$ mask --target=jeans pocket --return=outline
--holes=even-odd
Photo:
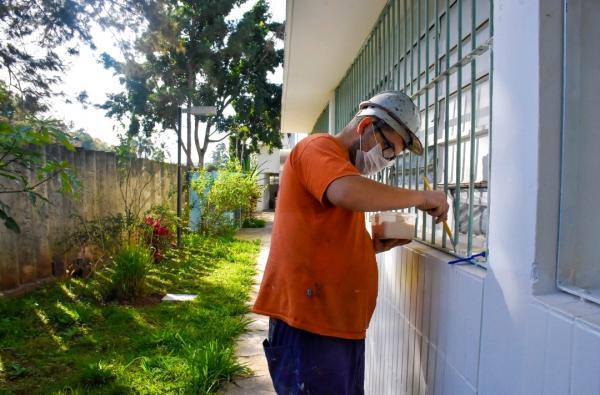
[[[290,351],[290,346],[286,345],[272,347],[266,338],[263,342],[263,346],[274,388],[278,395],[285,395],[298,393],[297,388],[293,364],[293,357]]]

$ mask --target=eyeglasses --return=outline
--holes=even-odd
[[[390,161],[394,160],[397,156],[395,152],[395,148],[393,144],[386,138],[381,128],[382,125],[385,125],[385,123],[381,121],[373,124],[374,130],[378,131],[382,138],[384,142],[384,147],[383,145],[382,152],[383,156],[386,160]],[[377,142],[377,138],[375,137],[375,138]]]

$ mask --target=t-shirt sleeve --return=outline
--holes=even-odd
[[[336,179],[346,176],[356,176],[361,174],[358,171],[350,162],[340,146],[334,141],[328,138],[319,138],[310,141],[305,148],[291,159],[291,163],[298,175],[300,181],[308,191],[312,195],[322,204],[325,204],[325,193],[329,185]]]

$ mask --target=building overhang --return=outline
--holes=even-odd
[[[314,123],[327,103],[332,93],[342,79],[377,20],[387,0],[286,0],[286,24],[281,127],[282,133],[310,133]]]

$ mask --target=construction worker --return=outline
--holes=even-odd
[[[418,110],[409,97],[397,90],[380,93],[360,104],[358,113],[338,135],[315,134],[299,142],[292,151],[284,167],[276,210],[269,256],[261,286],[253,311],[270,317],[269,334],[263,344],[274,387],[278,394],[345,395],[364,394],[365,335],[376,304],[378,278],[375,254],[410,242],[410,240],[386,240],[372,239],[365,226],[365,212],[380,211],[415,207],[435,217],[438,223],[446,219],[448,208],[445,193],[438,191],[417,191],[385,185],[362,176],[375,173],[394,162],[395,157],[406,149],[418,155],[422,155],[423,147],[416,134],[421,122]]]

